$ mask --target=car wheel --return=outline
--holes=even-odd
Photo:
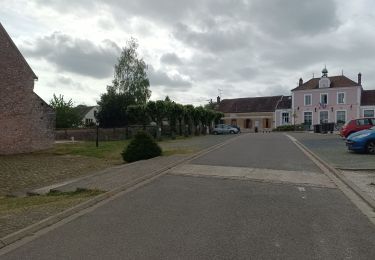
[[[219,133],[217,131],[213,131],[213,134],[216,135]]]
[[[234,134],[234,131],[232,130],[231,129],[230,134]]]
[[[371,140],[373,141],[369,141],[366,145],[366,151],[371,154],[375,154],[375,140]]]

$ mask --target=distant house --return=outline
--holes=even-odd
[[[292,96],[282,96],[282,97],[276,106],[274,118],[275,120],[275,127],[281,126],[284,125],[291,125],[292,123],[293,114],[292,107]]]
[[[312,78],[304,84],[302,79],[299,80],[299,86],[292,90],[292,99],[293,101],[292,108],[295,115],[295,123],[298,124],[312,125],[324,123],[334,123],[340,125],[351,119],[362,117],[373,117],[375,113],[375,90],[363,90],[362,85],[362,76],[359,72],[357,83],[343,75],[328,77],[328,70],[324,67],[321,78]]]
[[[83,126],[92,126],[96,125],[97,120],[96,119],[96,114],[98,111],[99,107],[97,106],[90,106],[80,105],[75,108],[79,116]]]
[[[7,154],[24,153],[49,148],[53,145],[54,141],[55,115],[54,110],[36,94],[33,92],[34,86],[34,82],[37,77],[24,58],[0,22],[0,154]]]
[[[275,111],[284,109],[290,113],[290,107],[288,110],[289,98],[279,95],[281,96],[257,97],[245,98],[229,99],[225,99],[219,102],[218,110],[224,113],[223,120],[225,124],[236,125],[240,127],[243,132],[253,132],[256,128],[260,131],[264,130],[268,130],[276,127],[275,115]],[[289,123],[289,119],[286,119]]]

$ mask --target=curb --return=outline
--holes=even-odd
[[[1,249],[13,243],[26,237],[33,236],[36,232],[53,225],[73,215],[83,210],[93,206],[98,203],[110,198],[117,194],[121,192],[125,192],[136,185],[140,185],[144,182],[153,180],[166,174],[168,170],[179,165],[197,158],[222,147],[245,135],[239,135],[221,143],[214,145],[192,155],[172,163],[158,170],[154,171],[147,175],[136,179],[126,184],[112,190],[108,191],[93,198],[87,201],[81,203],[71,208],[65,210],[55,215],[49,217],[41,221],[31,225],[13,233],[6,236],[0,239],[0,249]]]
[[[357,195],[370,207],[374,210],[375,210],[375,200],[374,200],[364,192],[356,185],[351,181],[341,174],[341,172],[333,167],[328,163],[322,159],[295,138],[287,134],[284,134],[293,142],[304,152],[310,155],[311,156],[321,164],[332,174],[342,182],[351,190]]]

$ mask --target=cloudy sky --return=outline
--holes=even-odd
[[[331,76],[342,74],[357,81],[357,73],[362,72],[364,89],[375,89],[375,1],[369,0],[191,0],[41,0],[22,0],[12,1],[0,0],[0,20],[39,78],[35,86],[35,92],[48,101],[54,93],[70,98],[77,104],[93,105],[113,79],[113,68],[117,58],[131,36],[139,41],[139,54],[149,66],[148,74],[150,79],[153,100],[168,96],[181,103],[202,104],[218,95],[220,89],[224,98],[287,94],[296,86],[300,77],[306,81],[314,76],[320,76],[325,63]]]

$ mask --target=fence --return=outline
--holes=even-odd
[[[144,130],[143,126],[133,125],[133,126],[118,128],[98,128],[99,138],[100,141],[109,141],[124,140],[130,138],[139,131]],[[97,134],[97,128],[80,128],[78,129],[57,129],[55,132],[55,140],[70,140],[73,138],[78,141],[95,141]],[[145,131],[149,133],[153,136],[156,136],[156,126],[146,126]]]

